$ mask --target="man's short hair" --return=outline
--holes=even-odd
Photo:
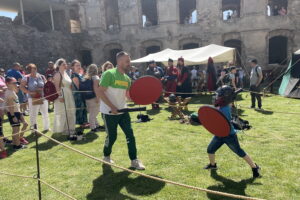
[[[255,64],[259,64],[258,63],[257,59],[251,59],[250,62]]]
[[[155,64],[155,62],[156,61],[152,60],[148,62],[148,65],[153,64]]]
[[[13,65],[13,67],[20,66],[21,66],[20,63],[16,62],[14,62]]]
[[[129,54],[127,52],[123,51],[119,52],[116,54],[116,60],[119,60],[121,57],[125,56],[129,56]]]

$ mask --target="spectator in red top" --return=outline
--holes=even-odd
[[[167,75],[166,90],[165,97],[167,97],[171,94],[176,92],[177,83],[178,73],[178,69],[173,65],[173,61],[174,60],[170,59],[168,61],[168,66],[166,74]]]
[[[178,75],[177,86],[176,92],[178,93],[177,96],[181,96],[183,99],[192,96],[192,87],[190,74],[188,69],[185,65],[184,67],[184,57],[183,59],[182,57],[178,59],[178,65],[177,63],[178,73],[179,71]]]
[[[54,65],[55,64],[51,61],[48,62],[48,67],[45,74],[45,77],[53,77],[56,71]]]

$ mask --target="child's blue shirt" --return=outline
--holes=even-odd
[[[231,128],[230,135],[233,135],[237,133],[237,130],[234,128],[232,123],[231,122],[232,118],[231,113],[231,108],[228,104],[227,106],[222,107],[221,106],[219,110],[223,113],[230,123]]]

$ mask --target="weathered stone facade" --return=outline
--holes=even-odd
[[[197,18],[197,23],[191,24],[180,24],[179,0],[156,0],[158,24],[154,26],[144,27],[142,19],[142,0],[119,0],[115,5],[119,6],[114,10],[110,3],[115,0],[70,0],[66,3],[68,7],[78,6],[79,18],[81,26],[81,33],[75,35],[62,30],[54,31],[40,32],[33,28],[19,25],[5,24],[0,24],[1,33],[0,38],[1,52],[0,64],[10,64],[14,59],[24,63],[32,61],[44,64],[50,59],[55,59],[59,57],[73,58],[80,57],[82,52],[91,52],[92,61],[98,64],[113,59],[113,53],[121,49],[130,52],[133,58],[138,58],[154,50],[167,48],[180,49],[189,44],[204,46],[212,43],[222,45],[229,41],[240,41],[242,62],[254,57],[265,67],[269,67],[269,39],[275,36],[283,36],[287,38],[287,55],[300,48],[300,0],[288,0],[288,14],[284,16],[267,16],[267,10],[268,0],[240,0],[240,8],[239,17],[227,21],[223,21],[222,0],[196,0]],[[66,12],[64,21],[68,21],[69,12]]]
[[[44,69],[47,67],[47,62],[50,60],[54,60],[60,57],[71,59],[77,56],[77,51],[74,44],[72,35],[61,32],[53,31],[45,32],[41,32],[34,28],[27,26],[17,25],[13,25],[11,19],[7,18],[0,18],[0,24],[1,22],[0,29],[1,34],[0,37],[0,66],[7,69],[12,63],[17,61],[23,64],[27,64],[31,62],[36,63],[40,67]],[[2,23],[5,21],[7,23]]]

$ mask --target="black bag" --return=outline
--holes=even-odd
[[[199,113],[195,112],[193,113],[189,116],[189,120],[190,124],[195,125],[201,125],[201,122],[199,120],[198,114]]]
[[[232,116],[232,120],[231,122],[236,130],[249,130],[253,127],[249,124],[249,121],[241,119],[240,117],[236,116]]]
[[[140,114],[137,116],[138,122],[148,122],[152,120],[153,119],[150,119],[149,115],[146,115]]]
[[[96,96],[96,95],[93,88],[93,80],[89,79],[84,79],[84,80],[80,82],[79,87],[79,91],[81,91],[82,96],[85,100],[89,100],[95,98]]]

